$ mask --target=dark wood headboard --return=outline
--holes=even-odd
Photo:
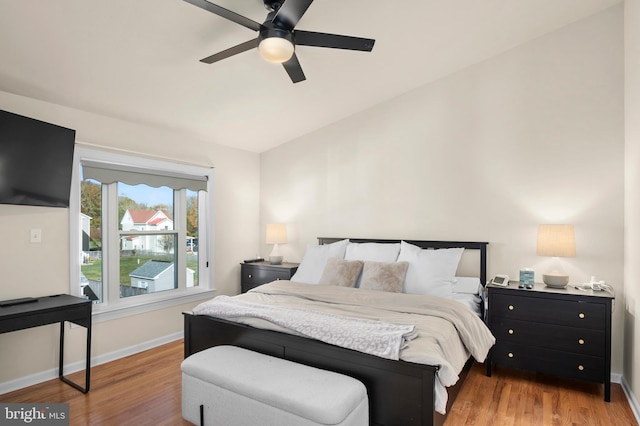
[[[414,240],[379,239],[345,238],[338,238],[318,237],[318,241],[320,245],[328,244],[347,239],[355,243],[398,243],[402,241],[418,246],[424,249],[431,249],[454,248],[462,247],[466,250],[480,250],[479,278],[483,286],[487,283],[487,248],[488,242],[471,242],[449,241],[436,241]]]

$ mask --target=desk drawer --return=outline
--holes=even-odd
[[[601,303],[595,303],[524,296],[520,296],[500,294],[493,294],[489,301],[491,308],[491,315],[503,318],[528,321],[534,323],[549,323],[582,328],[601,329],[606,319],[606,306]]]
[[[603,383],[609,379],[605,375],[605,359],[600,357],[579,354],[517,344],[506,343],[498,341],[492,350],[492,360],[501,365],[565,377]]]

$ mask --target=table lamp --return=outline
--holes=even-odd
[[[575,257],[575,238],[573,225],[544,224],[539,226],[536,253],[539,256],[562,257]],[[565,273],[559,270],[554,270],[542,275],[544,283],[550,287],[565,288],[569,281],[569,276]]]
[[[276,223],[274,224],[267,224],[266,231],[266,244],[274,244],[273,249],[269,257],[269,262],[274,265],[282,264],[283,257],[279,251],[279,244],[283,244],[287,243],[287,236],[286,225],[281,223]]]

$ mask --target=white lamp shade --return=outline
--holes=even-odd
[[[292,56],[294,52],[294,46],[290,41],[285,38],[279,37],[268,37],[259,42],[258,48],[260,55],[267,61],[277,63],[282,63],[288,61]]]
[[[561,257],[575,257],[576,253],[575,244],[575,237],[573,225],[544,224],[539,226],[537,244],[537,249],[536,254],[540,256]]]
[[[282,223],[276,223],[274,224],[267,224],[266,231],[266,244],[282,244],[287,243],[287,236],[286,225]]]

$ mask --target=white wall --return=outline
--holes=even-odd
[[[18,96],[0,91],[0,108],[9,111],[75,129],[77,141],[139,152],[204,165],[213,165],[215,169],[214,193],[215,199],[215,260],[214,264],[217,294],[239,294],[239,261],[255,254],[258,242],[259,202],[259,155],[198,141],[178,133],[143,126]],[[67,209],[0,205],[0,300],[29,296],[39,296],[69,292],[69,213]],[[98,357],[180,332],[183,326],[181,312],[194,307],[192,303],[116,320],[94,324],[92,355]],[[53,326],[49,326],[0,335],[0,384],[56,367],[58,330]],[[83,359],[84,328],[73,328],[68,331],[68,363]],[[42,228],[42,244],[29,244],[30,228]]]
[[[640,275],[640,120],[640,53],[640,0],[628,0],[624,2],[625,12],[625,162],[625,276],[624,305],[625,326],[624,341],[624,381],[636,397],[640,396],[640,367],[637,362],[640,357],[640,287],[637,280]],[[640,409],[636,399],[636,410]],[[640,411],[636,411],[636,416],[640,417]]]
[[[593,275],[615,286],[619,299],[623,296],[623,168],[624,164],[623,107],[623,8],[617,6],[351,117],[261,155],[261,229],[269,222],[287,222],[291,243],[280,246],[287,260],[301,260],[305,247],[319,236],[489,241],[489,274],[506,273],[517,278],[520,267],[534,267],[538,280],[552,260],[535,256],[537,225],[543,223],[574,223],[576,232],[577,257],[562,260],[573,282],[585,282]],[[622,373],[623,313],[618,307],[613,320],[613,372]],[[268,254],[270,247],[263,245],[263,254]]]

